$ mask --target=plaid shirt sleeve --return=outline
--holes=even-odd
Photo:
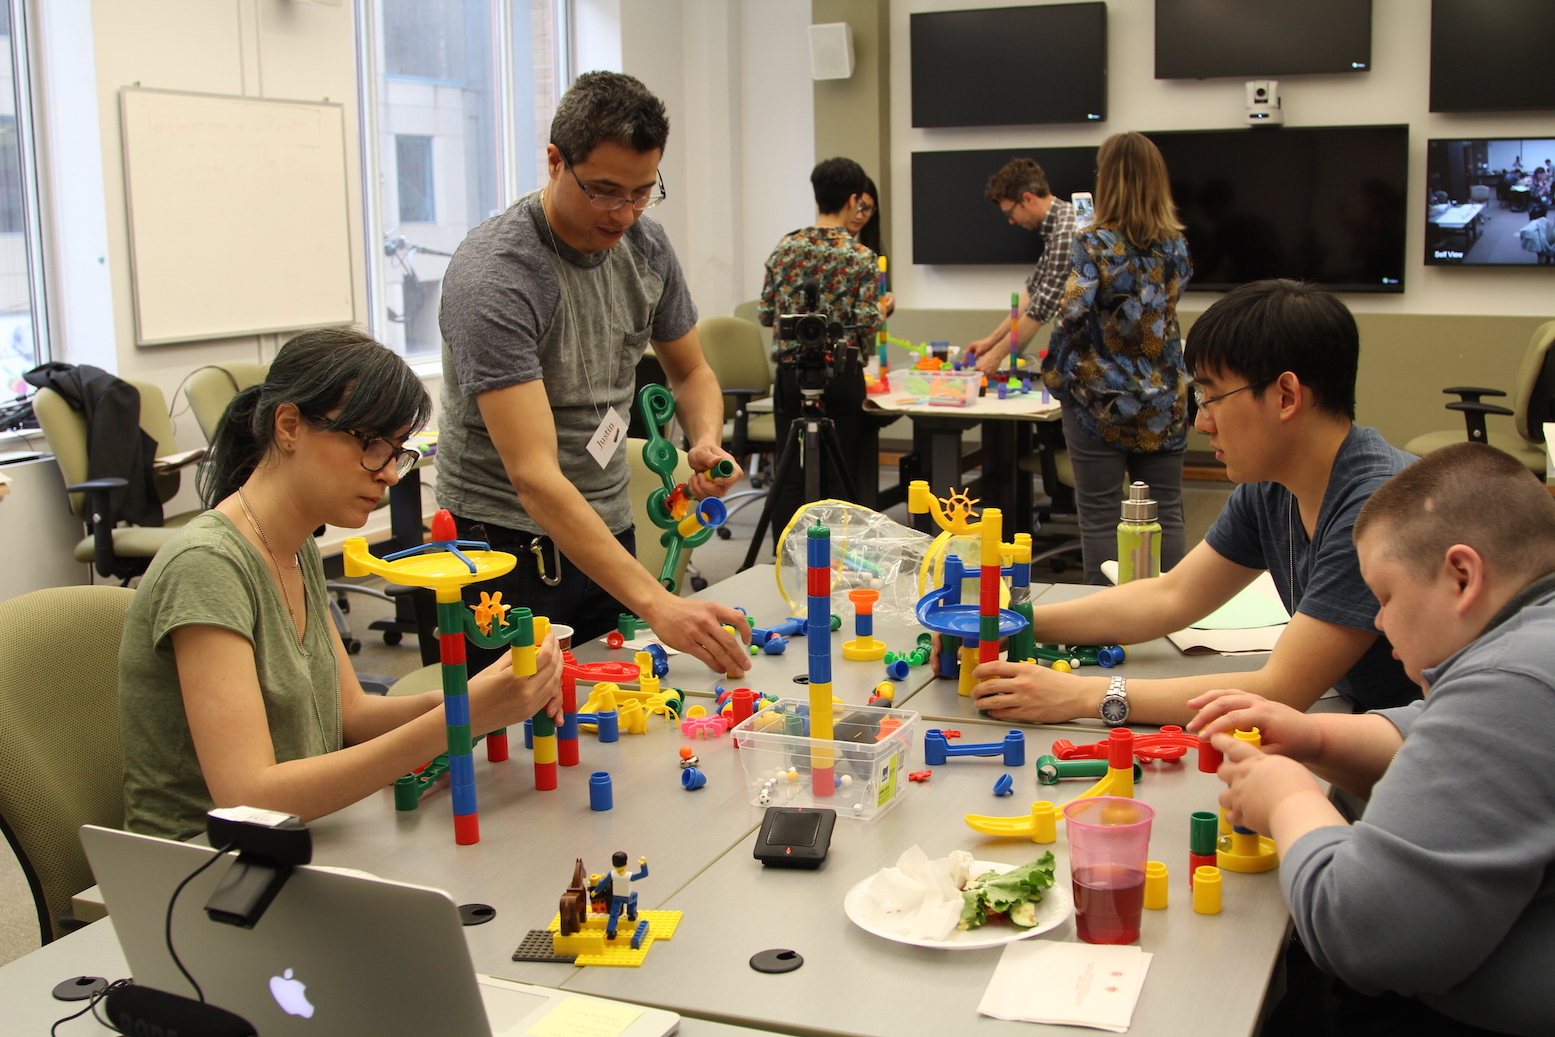
[[[1071,250],[1077,227],[1074,207],[1056,196],[1041,229],[1045,242],[1044,251],[1026,284],[1029,303],[1025,315],[1040,323],[1047,323],[1057,315],[1064,296],[1065,287],[1072,269]]]

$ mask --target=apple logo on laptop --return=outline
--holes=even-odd
[[[281,976],[273,976],[269,981],[270,990],[274,999],[287,1014],[311,1018],[315,1006],[308,1001],[305,994],[306,986],[302,981],[293,978],[293,969],[287,968]]]

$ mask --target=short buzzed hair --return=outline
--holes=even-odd
[[[550,142],[556,146],[567,163],[574,165],[585,162],[600,143],[609,141],[642,154],[664,150],[669,132],[669,122],[664,104],[639,80],[623,73],[592,71],[579,76],[558,102],[551,125]]]
[[[1001,201],[1020,203],[1025,193],[1030,193],[1039,198],[1046,198],[1052,193],[1042,167],[1031,158],[1017,158],[1011,160],[988,180],[985,190],[985,198],[991,203],[998,206]]]
[[[1433,451],[1392,477],[1373,493],[1357,517],[1353,532],[1357,542],[1371,527],[1380,525],[1388,541],[1387,552],[1417,576],[1424,577],[1438,568],[1449,548],[1460,543],[1473,548],[1493,571],[1537,578],[1555,570],[1555,502],[1539,478],[1510,454],[1481,443],[1461,442]]]

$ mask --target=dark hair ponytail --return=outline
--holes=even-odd
[[[320,328],[301,333],[284,344],[272,362],[264,382],[241,390],[230,402],[219,423],[196,483],[204,506],[211,507],[241,487],[273,447],[275,410],[284,403],[295,404],[304,420],[319,430],[361,432],[391,439],[423,426],[431,415],[432,401],[421,381],[403,359],[357,328]],[[331,419],[324,416],[338,407],[341,412]]]

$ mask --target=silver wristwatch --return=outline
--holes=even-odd
[[[1099,714],[1102,720],[1110,726],[1117,726],[1126,723],[1129,713],[1129,708],[1124,677],[1115,675],[1111,678],[1108,691],[1101,700]]]

